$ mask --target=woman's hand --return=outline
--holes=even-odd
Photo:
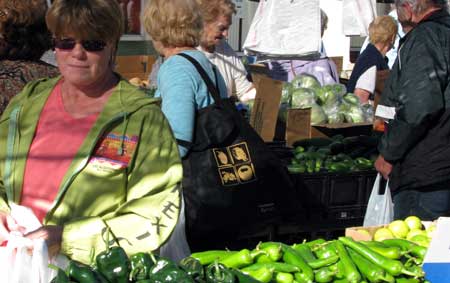
[[[4,242],[8,239],[10,232],[18,232],[22,234],[25,230],[25,228],[21,226],[19,226],[9,213],[1,211],[0,212],[0,244]]]
[[[44,239],[47,245],[49,256],[52,257],[56,256],[59,252],[61,247],[63,227],[59,226],[50,225],[48,226],[43,226],[36,230],[25,235],[26,238],[33,239]]]

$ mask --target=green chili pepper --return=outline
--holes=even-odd
[[[258,269],[251,269],[245,268],[241,270],[244,274],[246,274],[259,281],[265,283],[267,283],[271,281],[273,276],[273,270],[266,266],[262,266]]]
[[[338,279],[333,281],[333,283],[349,283],[349,281],[348,280],[344,278],[345,279]]]
[[[283,258],[284,262],[291,264],[298,267],[301,271],[294,274],[294,275],[297,281],[306,282],[312,283],[312,282],[314,278],[314,274],[312,268],[308,265],[297,251],[291,247],[287,245],[283,244],[282,246],[283,252]]]
[[[393,246],[388,246],[382,243],[383,242],[373,241],[360,241],[360,242],[368,247],[372,250],[388,258],[393,259],[400,259],[403,253],[400,249],[400,248]]]
[[[386,273],[384,269],[371,263],[371,262],[350,248],[347,248],[348,252],[351,258],[358,268],[362,275],[366,278],[371,282],[385,282],[394,283],[394,281],[390,281],[386,276]]]
[[[278,283],[293,283],[294,281],[294,277],[291,273],[287,273],[279,272],[275,274],[275,282]]]
[[[262,253],[264,254],[260,254],[254,258],[254,261],[257,263],[269,263],[274,262],[269,256],[267,253]]]
[[[307,262],[315,261],[316,259],[311,250],[309,246],[305,244],[295,244],[291,247],[296,250],[305,261],[305,262],[309,263]]]
[[[69,276],[69,278],[73,279],[80,283],[89,283],[98,282],[98,281],[93,271],[90,266],[84,264],[73,260],[70,260],[68,265],[67,268],[67,273]]]
[[[236,283],[259,283],[261,282],[252,277],[248,275],[237,269],[230,269],[231,272],[235,275],[236,279]]]
[[[356,283],[360,282],[362,278],[355,265],[348,254],[342,242],[336,241],[335,246],[341,262],[342,262],[345,271],[345,278],[351,283]]]
[[[322,267],[315,272],[315,282],[318,283],[326,283],[330,282],[334,279],[335,275],[336,272],[333,271],[326,267]]]
[[[373,263],[384,269],[392,275],[397,276],[403,274],[412,276],[423,277],[423,274],[416,274],[405,269],[403,265],[400,261],[387,258],[374,251],[362,244],[353,240],[352,238],[348,237],[339,237],[339,241],[349,247],[353,249],[361,255]]]
[[[335,277],[338,279],[345,279],[345,269],[343,265],[342,261],[338,261],[338,262],[332,265],[328,266],[329,270],[333,271],[335,273]]]
[[[192,253],[191,256],[192,257],[198,260],[203,265],[208,265],[212,263],[216,260],[220,260],[230,255],[237,253],[236,251],[220,250],[211,250],[209,251],[208,251]]]
[[[256,249],[262,251],[263,251],[266,253],[270,260],[275,262],[281,259],[282,255],[281,243],[279,243],[273,242],[273,243],[265,245],[261,243],[260,245],[259,243]]]
[[[157,260],[151,253],[150,256],[154,262],[154,266],[150,270],[149,278],[152,283],[158,283],[162,282],[169,283],[173,282],[180,283],[196,283],[183,269],[179,268],[176,263],[168,259],[161,257],[160,256]]]
[[[253,263],[253,259],[251,255],[250,250],[246,249],[243,249],[238,252],[234,254],[230,255],[219,260],[219,263],[221,263],[227,267],[230,268],[240,268],[246,266],[247,266]]]
[[[269,263],[256,263],[248,266],[242,269],[243,270],[257,270],[262,268],[265,267],[274,271],[275,272],[283,272],[287,273],[298,272],[301,270],[298,267],[292,264],[280,262],[271,262]]]
[[[333,242],[327,242],[321,245],[317,245],[313,250],[316,255],[319,259],[325,259],[332,256],[337,256],[336,250],[334,246]]]
[[[303,243],[312,249],[310,250],[313,250],[317,248],[319,246],[323,245],[328,242],[326,240],[322,238],[319,238],[311,241],[305,242]]]
[[[328,266],[335,263],[339,260],[339,256],[337,255],[332,255],[328,257],[323,259],[316,259],[315,261],[311,261],[307,263],[311,268],[316,269],[317,269]]]
[[[185,270],[189,276],[193,278],[194,280],[203,279],[205,275],[204,272],[203,266],[201,265],[200,261],[192,257],[186,257],[179,262],[180,267]]]
[[[105,243],[106,250],[100,253],[96,257],[96,265],[99,271],[109,282],[114,283],[127,283],[130,270],[130,264],[129,259],[126,253],[122,247],[118,246],[110,247],[109,240],[110,231],[109,227],[106,231],[106,238],[103,239]]]
[[[420,280],[415,278],[411,278],[397,277],[395,282],[398,283],[420,283]]]
[[[224,265],[216,261],[208,266],[206,270],[206,282],[209,283],[232,283],[236,282],[234,273],[230,270]]]
[[[388,239],[381,241],[385,244],[389,246],[399,247],[403,251],[408,252],[415,256],[417,256],[420,260],[424,261],[423,260],[427,251],[427,248],[418,245],[414,243],[404,239]]]

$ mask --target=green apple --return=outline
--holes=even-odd
[[[410,230],[417,229],[422,229],[422,223],[420,218],[416,216],[408,216],[408,217],[404,219],[404,221],[407,225]]]
[[[380,228],[378,229],[377,229],[373,237],[375,241],[381,241],[386,239],[390,239],[394,238],[394,236],[391,231],[387,228]]]
[[[406,237],[407,240],[412,240],[410,239],[417,235],[423,235],[427,237],[428,237],[428,235],[426,231],[425,230],[417,229],[411,229],[408,233]]]
[[[395,220],[388,225],[388,229],[391,231],[395,238],[405,238],[407,235],[409,231],[409,228],[407,224],[402,220]]]
[[[430,240],[427,235],[415,235],[409,240],[412,242],[417,244],[418,245],[428,248],[429,245],[431,241]]]
[[[362,229],[358,229],[357,232],[367,237],[368,237],[369,241],[370,239],[371,241],[372,237],[369,232],[368,230]]]

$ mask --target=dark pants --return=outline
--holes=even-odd
[[[394,194],[393,196],[394,208],[394,219],[403,219],[410,215],[414,215],[424,220],[431,221],[436,219],[441,216],[450,216],[450,181],[416,189],[406,189]]]

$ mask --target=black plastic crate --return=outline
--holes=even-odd
[[[328,221],[354,219],[360,219],[364,217],[365,210],[368,200],[376,175],[376,171],[363,171],[344,173],[292,174],[297,193],[299,206],[303,207],[308,218],[315,221]]]

